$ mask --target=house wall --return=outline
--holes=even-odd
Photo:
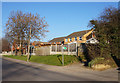
[[[53,42],[50,44],[62,44],[59,42]]]
[[[85,40],[79,40],[79,37],[77,37],[77,42],[80,43],[85,43],[87,41]],[[64,40],[64,44],[66,44],[76,41],[74,39],[76,38],[72,38],[72,41],[65,42],[65,38]],[[69,38],[68,37],[68,39],[69,39]]]
[[[85,43],[87,39],[87,35],[88,37],[93,31],[93,29],[87,33],[86,34],[82,36],[82,40],[79,40],[79,37],[77,37],[77,42],[80,43]],[[64,40],[64,44],[67,44],[72,42],[75,41],[75,36],[74,38],[73,36],[72,41],[70,41],[70,38],[67,38],[68,41],[66,43],[65,39],[66,41],[66,37]]]
[[[75,38],[72,38],[72,41],[75,41]]]
[[[84,35],[83,36],[83,40],[86,41],[87,40],[87,36],[89,36],[93,31],[93,29]]]

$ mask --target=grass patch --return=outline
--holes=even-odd
[[[30,61],[30,62],[34,62],[39,63],[51,65],[61,66],[62,64],[62,55],[51,55],[47,56],[31,56]],[[66,65],[74,63],[79,62],[77,58],[75,57],[77,56],[69,55],[64,55],[64,65]],[[8,55],[4,55],[5,57],[9,57],[10,58],[22,60],[26,61],[27,57],[28,56],[20,56]]]

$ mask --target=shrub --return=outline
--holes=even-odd
[[[96,57],[95,59],[91,60],[88,64],[89,67],[91,67],[96,64],[100,64],[104,63],[105,58],[101,57]]]
[[[97,57],[98,57],[102,56],[100,54],[100,48],[98,44],[86,44],[88,55],[89,56],[91,60]]]
[[[93,65],[100,64],[110,65],[112,67],[117,67],[117,66],[112,58],[108,58],[100,57],[96,57],[96,58],[91,60],[88,64],[89,67],[92,67]]]

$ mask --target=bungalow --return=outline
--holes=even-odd
[[[18,53],[18,52],[20,48],[20,44],[18,44],[14,41],[12,46],[11,49],[11,53],[13,54]],[[26,42],[23,42],[25,43],[21,46],[21,50],[22,54],[26,54],[27,52],[27,50],[28,46]]]
[[[59,38],[55,38],[49,41],[50,44],[60,44],[64,43],[64,38],[66,37],[57,37]]]
[[[34,53],[37,55],[49,55],[58,54],[62,54],[62,50],[64,51],[63,54],[70,55],[77,55],[78,49],[78,47],[81,47],[81,43],[86,43],[89,41],[87,40],[94,42],[93,40],[95,37],[95,35],[93,29],[89,30],[80,31],[72,33],[69,35],[68,36],[55,38],[49,41],[50,42],[46,42],[34,41],[32,44],[33,47],[34,45]],[[67,48],[63,50],[62,47],[66,47]]]
[[[32,45],[35,49],[36,48],[43,46],[47,46],[51,44],[49,42],[45,42],[35,41],[33,43],[32,41]]]
[[[55,38],[49,41],[49,43],[54,44],[63,44],[61,43],[65,44],[68,44],[73,42],[82,43],[86,43],[87,40],[93,38],[95,38],[95,35],[93,29],[89,30],[87,30],[75,32],[65,37],[61,37]]]

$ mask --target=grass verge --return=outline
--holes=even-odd
[[[62,66],[62,55],[49,55],[47,56],[31,56],[30,61],[30,62],[34,62],[39,63],[51,65]],[[80,61],[75,57],[77,56],[69,55],[64,55],[64,65],[67,65],[78,62]],[[16,59],[22,60],[26,61],[27,57],[25,56],[20,56],[8,55],[4,55],[4,57],[6,57]]]

